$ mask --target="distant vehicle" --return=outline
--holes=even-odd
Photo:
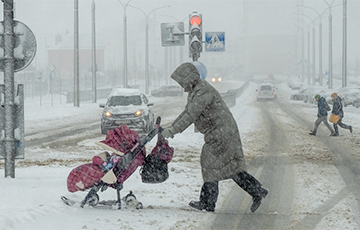
[[[152,128],[154,124],[154,114],[152,106],[155,104],[150,103],[147,97],[137,89],[115,88],[112,90],[107,98],[106,104],[102,103],[99,104],[99,107],[104,108],[101,117],[101,133],[106,135],[108,130],[118,127],[124,124],[132,129],[139,129],[145,132],[149,132]]]
[[[348,105],[353,105],[354,101],[357,97],[360,92],[360,87],[358,88],[353,87],[349,88],[350,87],[343,87],[345,88],[341,88],[337,91],[338,97],[339,95],[342,99],[343,103],[345,107]]]
[[[306,87],[302,87],[297,91],[299,92],[293,93],[291,94],[290,97],[291,100],[302,100],[300,101],[304,100],[305,96]]]
[[[223,81],[223,78],[221,74],[217,73],[213,75],[215,76],[211,78],[213,79],[211,79],[212,83],[219,83]]]
[[[183,89],[179,86],[174,85],[172,86],[163,86],[157,89],[151,91],[151,95],[155,97],[166,97],[164,96],[178,97],[182,96],[184,94]]]
[[[357,108],[359,108],[360,106],[360,93],[358,93],[358,94],[353,102],[353,106]]]
[[[294,90],[298,90],[299,89],[303,86],[303,82],[301,82],[301,80],[299,76],[295,77],[296,76],[289,76],[287,79],[287,83],[290,88]]]
[[[311,86],[307,87],[304,93],[304,97],[303,101],[306,103],[315,103],[315,99],[314,98],[316,94],[321,94],[326,92],[327,88],[324,86]]]
[[[276,93],[277,89],[272,83],[264,83],[260,84],[258,89],[255,90],[258,92],[257,99],[258,101],[263,100],[272,100],[276,99],[277,95]]]

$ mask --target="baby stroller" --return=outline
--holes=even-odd
[[[96,193],[99,191],[103,192],[109,187],[117,190],[117,199],[118,209],[121,209],[121,204],[120,191],[123,187],[123,183],[131,176],[138,166],[142,166],[140,172],[143,183],[160,183],[164,181],[168,178],[168,171],[167,164],[171,161],[174,150],[161,135],[162,129],[160,125],[161,118],[158,117],[152,131],[148,134],[140,137],[136,132],[130,129],[125,125],[109,130],[105,140],[96,143],[113,152],[111,155],[107,152],[103,152],[93,157],[93,162],[76,167],[70,173],[67,179],[68,192],[72,192],[90,190],[80,204],[80,207],[84,207],[84,205],[96,206],[99,202],[99,195]],[[156,145],[147,157],[146,152],[145,145],[156,136],[158,134],[158,139]],[[66,204],[70,205],[66,197],[61,198]],[[129,195],[135,197],[130,193]]]

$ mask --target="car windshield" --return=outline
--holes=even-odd
[[[134,95],[132,96],[115,96],[111,97],[109,101],[108,102],[108,106],[119,106],[136,105],[141,105],[141,97],[138,95]]]
[[[269,85],[262,85],[260,88],[261,91],[267,90],[271,91],[269,90],[272,90],[272,87]]]

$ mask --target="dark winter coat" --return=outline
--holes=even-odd
[[[326,104],[326,101],[324,97],[321,97],[318,101],[317,103],[318,107],[318,112],[317,117],[327,116],[328,115],[325,104]]]
[[[172,126],[176,133],[181,133],[189,126],[194,123],[198,131],[204,134],[205,143],[202,149],[200,160],[202,170],[202,174],[204,182],[209,182],[218,181],[231,178],[235,174],[241,172],[246,171],[246,165],[243,153],[241,140],[237,125],[229,109],[221,97],[218,91],[206,81],[200,78],[198,70],[190,63],[184,63],[177,68],[171,76],[176,81],[189,93],[185,109],[173,123]]]
[[[341,118],[344,116],[343,109],[342,99],[338,96],[333,102],[333,104],[332,113],[335,115],[340,115],[340,119]]]

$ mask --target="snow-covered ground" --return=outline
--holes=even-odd
[[[82,200],[86,192],[71,193],[67,191],[66,179],[70,171],[77,166],[91,161],[92,157],[103,150],[99,146],[95,145],[95,141],[102,140],[103,136],[83,141],[76,146],[54,148],[46,146],[26,149],[25,159],[16,161],[15,178],[4,178],[4,165],[1,159],[0,164],[0,230],[21,229],[35,230],[40,229],[59,229],[63,230],[82,229],[185,229],[202,229],[205,222],[211,220],[215,214],[211,213],[196,211],[188,207],[189,201],[198,199],[202,181],[199,160],[199,155],[203,142],[203,136],[199,133],[194,133],[194,127],[192,126],[168,141],[175,150],[175,155],[169,167],[170,178],[162,184],[143,184],[137,170],[124,184],[123,197],[131,190],[145,207],[141,210],[127,209],[121,210],[72,207],[64,205],[60,198],[64,195],[75,200]],[[299,180],[294,182],[301,189],[294,196],[294,212],[298,213],[293,222],[315,209],[323,201],[313,191],[323,188],[331,193],[339,192],[344,187],[344,183],[334,166],[329,165],[319,168],[312,164],[301,162],[295,166],[294,172]],[[54,106],[50,106],[50,102],[44,99],[40,107],[38,98],[25,100],[25,121],[28,131],[37,126],[51,127],[54,122],[66,122],[73,119],[84,119],[99,116],[100,110],[97,103],[83,102],[78,109],[71,104],[61,105],[54,102]],[[251,83],[247,90],[237,100],[237,105],[231,109],[234,116],[242,119],[237,120],[243,144],[246,159],[250,161],[259,154],[264,147],[262,143],[255,140],[254,131],[260,129],[261,112],[252,106],[256,98],[254,91],[255,83]],[[353,199],[352,194],[345,194],[344,199],[318,224],[317,229],[360,229],[355,220],[359,218],[359,212],[352,203]],[[355,127],[354,133],[358,132],[360,119],[359,110],[354,108],[349,108],[346,112],[347,121]],[[230,180],[220,182],[220,192],[217,208],[222,206],[227,194],[235,184]],[[116,191],[110,188],[106,192],[99,192],[101,200],[112,200],[116,198]],[[315,120],[317,110],[315,106],[305,106],[303,111],[305,115]],[[320,173],[323,177],[316,181],[312,181],[309,172]],[[287,96],[290,92],[284,84],[278,86]],[[296,106],[304,103],[299,101],[288,101],[292,105]],[[147,145],[148,152],[155,144],[155,139]],[[301,143],[294,143],[295,148],[301,148]],[[284,115],[283,122],[291,122]],[[328,180],[337,182],[329,185]]]

